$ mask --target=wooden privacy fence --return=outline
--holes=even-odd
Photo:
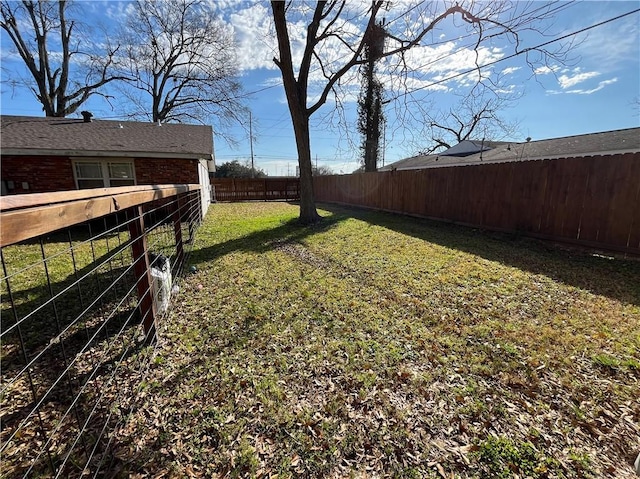
[[[447,221],[467,225],[634,254],[640,254],[640,153],[502,163],[472,166],[407,170],[335,176],[314,177],[314,190],[317,201],[352,205]]]
[[[152,356],[140,351],[154,336],[158,317],[168,309],[171,295],[178,285],[173,281],[182,269],[202,215],[200,185],[155,185],[8,196],[0,198],[0,255],[2,267],[0,323],[0,398],[3,415],[0,431],[0,453],[3,477],[100,477],[100,469],[107,469],[115,458],[110,451],[111,434],[125,420],[135,392],[121,387],[122,379],[129,377],[142,378]]]
[[[246,178],[216,178],[211,180],[213,190],[212,195],[213,201],[241,201],[260,200],[264,201],[275,200],[295,200],[299,199],[299,178],[287,178],[254,178],[250,179]]]

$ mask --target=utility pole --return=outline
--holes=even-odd
[[[255,178],[254,156],[253,147],[252,123],[252,116],[251,111],[249,111],[249,115],[250,141],[251,165],[251,178]]]

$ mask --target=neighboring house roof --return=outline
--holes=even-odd
[[[454,156],[462,157],[482,151],[486,151],[506,143],[507,142],[501,142],[477,140],[464,140],[456,145],[444,151],[439,153],[439,155]]]
[[[0,116],[0,152],[4,155],[48,155],[71,156],[136,157],[191,159],[213,159],[213,132],[211,126],[168,123],[157,123],[105,120],[94,120],[86,123],[83,119],[44,117]]]
[[[505,162],[550,159],[640,152],[640,128],[627,129],[519,143],[497,142],[485,142],[482,149],[478,141],[471,141],[461,142],[461,148],[454,147],[444,152],[437,154],[415,156],[384,166],[380,171],[408,169],[431,168]],[[473,144],[477,145],[477,152],[469,153]],[[491,145],[491,149],[486,149],[487,145]]]

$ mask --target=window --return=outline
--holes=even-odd
[[[104,181],[101,164],[98,162],[94,163],[84,162],[76,162],[75,167],[77,185],[79,189],[96,188],[107,186]]]
[[[87,161],[83,160],[74,162],[74,171],[78,189],[110,187],[126,186],[135,185],[134,167],[132,162],[128,161]]]

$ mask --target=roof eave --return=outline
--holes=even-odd
[[[188,160],[211,159],[213,153],[183,153],[161,152],[133,151],[110,151],[88,150],[64,150],[42,149],[20,148],[0,148],[0,154],[4,156],[54,156],[77,157],[93,157],[116,158],[147,158],[170,159],[184,159]]]
[[[403,167],[399,166],[394,168],[393,164],[385,166],[385,171],[396,170],[410,170],[430,168],[437,168],[481,165],[485,164],[508,163],[530,161],[535,161],[552,160],[568,158],[577,158],[599,156],[608,156],[632,153],[640,153],[640,149],[636,148],[631,149],[615,150],[594,152],[567,154],[551,155],[532,157],[495,159],[489,158],[480,159],[466,157],[468,161],[462,162],[453,162],[447,163],[446,159],[455,157],[440,157],[445,161],[440,163],[435,163],[435,160],[427,164]]]

